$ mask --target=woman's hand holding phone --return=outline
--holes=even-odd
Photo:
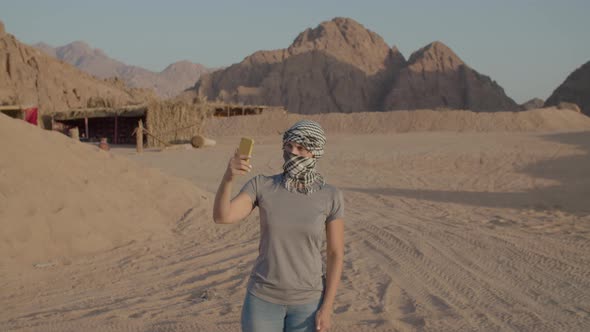
[[[235,152],[228,164],[226,172],[226,176],[228,180],[232,180],[235,176],[247,174],[251,171],[252,167],[250,160],[253,148],[254,140],[247,138],[242,138],[239,148]]]

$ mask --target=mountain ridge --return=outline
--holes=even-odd
[[[185,60],[181,60],[168,65],[163,71],[156,72],[134,65],[129,65],[110,57],[103,51],[97,48],[93,48],[87,43],[83,41],[75,41],[63,46],[55,47],[43,42],[36,43],[32,46],[60,60],[73,65],[82,70],[102,79],[117,77],[124,81],[131,87],[153,89],[159,97],[164,98],[174,97],[186,89],[191,87],[201,74],[212,70],[202,65]]]
[[[309,28],[298,34],[289,47],[284,49],[255,52],[245,57],[243,61],[216,72],[203,75],[193,88],[196,94],[214,100],[282,106],[294,113],[315,113],[375,111],[383,111],[403,109],[438,108],[469,109],[476,111],[506,111],[519,110],[518,106],[495,81],[469,67],[447,46],[439,41],[431,43],[412,54],[407,61],[395,45],[391,47],[379,36],[351,18],[337,17],[331,20],[323,22],[314,28]]]

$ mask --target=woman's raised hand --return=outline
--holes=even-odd
[[[246,155],[240,155],[237,148],[234,154],[229,161],[226,172],[226,176],[230,180],[234,178],[239,175],[243,175],[248,173],[252,170],[252,166],[249,161],[250,156]]]

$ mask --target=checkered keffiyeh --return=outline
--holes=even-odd
[[[316,183],[321,188],[325,183],[324,179],[315,169],[316,162],[323,154],[326,141],[325,133],[321,127],[317,122],[307,120],[303,120],[296,123],[288,130],[283,134],[283,146],[288,142],[292,142],[300,144],[313,154],[313,157],[304,157],[284,152],[284,158],[285,162],[283,166],[284,172],[283,184],[287,190],[294,192],[296,191],[305,194],[310,194],[317,190]]]

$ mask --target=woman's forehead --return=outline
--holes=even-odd
[[[288,141],[284,144],[286,145],[289,144],[293,146],[303,146],[302,144],[292,141]]]

